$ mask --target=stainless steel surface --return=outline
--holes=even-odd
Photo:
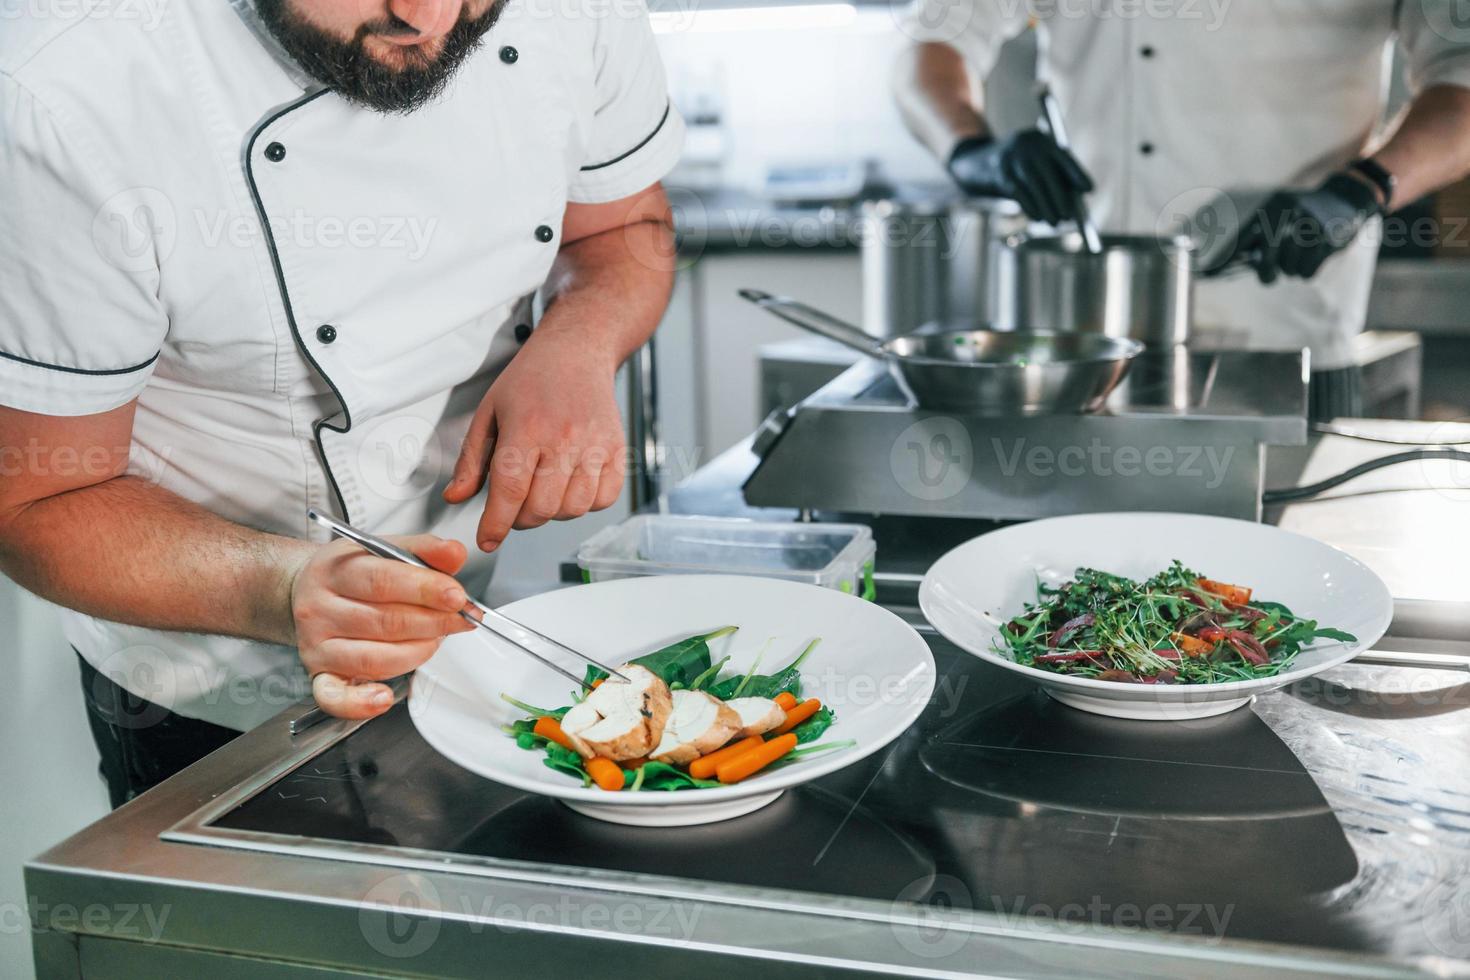
[[[656,366],[657,352],[656,337],[651,337],[626,362],[629,444],[633,452],[630,494],[630,503],[634,511],[657,501],[660,491],[659,441],[661,436],[659,420],[659,403]]]
[[[763,432],[760,458],[743,489],[751,505],[871,514],[1016,519],[1108,510],[1187,510],[1253,519],[1260,516],[1263,446],[1305,442],[1305,383],[1301,354],[1209,350],[1203,347],[1144,352],[1102,413],[1001,418],[918,410],[875,364],[857,364],[781,418],[780,430]]]
[[[1041,85],[1038,91],[1042,115],[1052,139],[1060,149],[1070,151],[1071,147],[1060,108],[1055,98],[1047,86]],[[1075,209],[1077,216],[1077,226],[1087,252],[1098,257],[1103,251],[1102,240],[1091,216],[1085,194],[1079,192],[1075,197]]]
[[[1083,333],[1042,334],[1007,331],[941,329],[916,333],[881,341],[834,317],[794,300],[746,289],[740,295],[783,320],[883,361],[917,406],[935,410],[955,411],[985,417],[1020,416],[1096,411],[1127,372],[1130,361],[1144,349],[1138,342]]]
[[[941,685],[919,726],[875,758],[784,797],[765,812],[711,827],[668,830],[609,827],[464,773],[432,753],[398,710],[369,724],[333,720],[293,740],[281,716],[39,857],[26,868],[42,977],[484,976],[489,969],[517,976],[556,968],[604,977],[720,976],[1333,977],[1470,975],[1464,884],[1470,869],[1470,686],[1458,672],[1346,665],[1220,718],[1170,728],[1092,718],[1047,701],[1020,681],[934,640]],[[1444,638],[1463,656],[1470,620],[1460,570],[1470,515],[1425,472],[1400,487],[1289,507],[1275,518],[1359,556],[1389,581],[1397,600],[1390,651],[1409,650],[1409,637]],[[879,563],[915,571],[983,522],[878,521]],[[670,495],[672,507],[748,516],[738,485],[754,460],[732,450]],[[1308,446],[1271,450],[1273,469],[1321,475],[1373,447],[1328,436]],[[76,915],[82,908],[146,910],[162,921],[155,936],[137,927],[143,916]]]
[[[1089,254],[1076,234],[1020,239],[1015,242],[1017,286],[1017,323],[1026,330],[1080,331],[1139,340],[1155,347],[1188,342],[1193,317],[1193,283],[1189,239],[1130,235],[1103,235],[1101,254]]]
[[[458,614],[465,620],[495,636],[582,687],[589,687],[587,682],[536,649],[540,646],[581,661],[598,669],[606,674],[628,680],[625,675],[589,656],[514,620],[470,597],[468,604],[480,612],[478,618],[465,609]],[[314,508],[308,508],[308,518],[329,529],[335,534],[350,540],[379,557],[395,560],[422,568],[430,567],[415,555],[367,532],[354,527]],[[309,727],[310,719],[302,719],[303,725]]]
[[[995,199],[955,199],[948,193],[915,200],[887,199],[865,203],[860,218],[864,331],[885,338],[909,333],[936,322],[968,321],[998,328],[1015,327],[1014,256],[1004,242],[1027,227],[1027,220],[1014,201]]]

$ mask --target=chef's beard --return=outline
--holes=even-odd
[[[411,113],[438,97],[465,59],[477,49],[505,6],[505,0],[495,0],[480,16],[468,17],[468,7],[440,43],[434,56],[412,47],[401,47],[403,66],[392,68],[370,55],[363,44],[370,31],[364,24],[350,41],[341,39],[307,22],[292,6],[291,0],[255,0],[260,19],[303,71],[347,100],[367,108],[384,113]]]

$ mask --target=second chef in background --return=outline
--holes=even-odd
[[[970,0],[917,0],[901,25],[914,42],[897,65],[896,94],[907,125],[970,194],[1016,198],[1033,219],[1066,218],[1073,193],[1091,189],[1092,216],[1107,233],[1170,234],[1214,193],[1250,203],[1239,216],[1236,250],[1250,255],[1257,275],[1202,280],[1197,291],[1196,321],[1201,330],[1225,328],[1255,347],[1310,347],[1313,376],[1311,407],[1314,417],[1359,414],[1362,399],[1352,355],[1353,336],[1363,329],[1383,215],[1470,173],[1470,32],[1455,17],[1453,0],[1335,0],[1313,3],[1185,4],[1137,5],[1109,0],[1081,5]],[[1034,23],[1038,32],[1039,74],[1057,96],[1068,125],[1074,160],[1034,130],[1000,137],[987,124],[979,84],[993,68],[1002,44]],[[1396,39],[1404,54],[1413,102],[1399,119],[1384,120],[1391,47]]]

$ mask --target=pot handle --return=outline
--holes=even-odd
[[[777,317],[807,331],[824,337],[872,357],[883,358],[887,356],[883,341],[868,334],[857,327],[798,301],[753,289],[739,289],[739,295]]]

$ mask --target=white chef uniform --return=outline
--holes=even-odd
[[[677,160],[684,127],[670,100],[644,8],[632,3],[513,1],[439,101],[409,115],[374,114],[310,83],[268,43],[245,0],[129,5],[41,0],[42,8],[0,31],[0,404],[48,415],[84,415],[139,400],[129,469],[233,521],[285,535],[320,536],[303,515],[312,504],[384,533],[430,531],[472,542],[483,499],[449,509],[440,497],[469,418],[488,386],[530,333],[531,299],[558,253],[565,204],[621,199],[659,180]],[[134,693],[192,717],[243,730],[266,719],[307,689],[294,650],[235,639],[144,630],[64,611],[65,634],[83,656]],[[476,590],[488,580],[490,562],[473,548],[465,582]]]
[[[980,0],[916,0],[900,25],[914,40],[950,42],[982,78],[993,68],[1001,44],[1035,20],[1039,30],[1039,76],[1056,92],[1076,154],[1096,182],[1092,214],[1104,229],[1141,234],[1173,233],[1217,192],[1254,202],[1278,187],[1310,188],[1362,154],[1383,119],[1393,38],[1403,46],[1413,92],[1441,83],[1470,87],[1470,24],[1450,0]],[[1311,347],[1313,369],[1341,368],[1351,363],[1352,337],[1363,328],[1380,235],[1377,221],[1308,281],[1284,277],[1268,288],[1249,275],[1198,284],[1196,323],[1242,332],[1253,347]]]

